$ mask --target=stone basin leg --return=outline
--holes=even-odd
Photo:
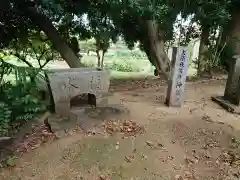
[[[68,114],[70,111],[71,110],[70,105],[70,100],[68,101],[59,101],[55,103],[55,111],[57,114],[64,115],[68,115]]]

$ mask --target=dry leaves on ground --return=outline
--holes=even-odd
[[[130,79],[124,80],[116,80],[116,79],[111,82],[110,92],[111,91],[126,91],[133,90],[139,88],[144,88],[159,87],[166,83],[166,81],[158,78],[156,79],[134,79],[128,80]]]
[[[220,159],[224,162],[230,164],[228,165],[239,167],[240,165],[240,156],[237,154],[233,152],[227,151],[229,152],[225,152],[221,154]]]
[[[122,133],[126,136],[136,136],[137,134],[141,134],[145,131],[144,127],[139,125],[131,120],[127,120],[123,121],[119,120],[112,120],[105,122],[103,126],[104,126],[105,130],[108,134],[113,135],[117,133]]]
[[[49,133],[46,126],[44,125],[34,125],[32,128],[32,132],[26,134],[22,141],[18,146],[17,144],[17,149],[16,151],[22,155],[23,153],[28,152],[37,148],[41,145],[48,142],[48,143],[51,142],[56,139],[56,138],[55,134]]]

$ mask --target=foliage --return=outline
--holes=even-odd
[[[113,63],[109,64],[106,65],[106,68],[110,70],[118,71],[123,72],[139,72],[141,71],[139,65],[138,67],[136,61],[135,63],[131,61],[123,60],[114,60]]]
[[[3,52],[5,56],[13,55],[14,56],[20,61],[24,62],[26,64],[30,67],[34,67],[34,66],[30,60],[34,59],[38,61],[38,65],[40,69],[44,68],[50,61],[58,57],[59,56],[57,52],[54,49],[51,43],[44,33],[36,31],[31,31],[33,32],[29,32],[29,36],[28,37],[24,39],[22,37],[21,42],[19,39],[15,39],[9,44],[8,48],[4,48],[2,52]]]
[[[16,162],[17,158],[16,156],[9,156],[7,159],[6,163],[8,167],[15,167],[16,166]]]
[[[22,37],[27,37],[28,33],[28,30],[32,28],[33,27],[32,24],[29,19],[24,16],[23,15],[21,11],[16,10],[15,6],[11,6],[14,5],[9,2],[11,1],[6,0],[2,0],[0,6],[0,39],[1,37],[0,48],[2,48],[7,47],[12,40],[12,39]]]
[[[15,84],[12,82],[5,82],[2,78],[1,82],[0,91],[0,136],[8,134],[9,130],[14,129],[28,120],[32,119],[40,112],[45,111],[45,106],[40,100],[39,92],[36,86],[35,82],[29,82],[27,76],[32,73],[37,74],[31,69],[23,68],[14,66],[9,64],[2,61],[1,70],[4,69],[5,73],[9,75],[14,72],[15,76]]]
[[[25,123],[25,121],[33,119],[38,113],[43,111],[45,110],[45,106],[40,102],[40,97],[36,96],[37,95],[38,95],[36,88],[33,87],[33,84],[18,84],[14,85],[9,83],[3,83],[5,84],[1,84],[1,97],[0,95],[1,102],[0,115],[1,113],[0,124],[0,135],[6,135],[8,132],[8,130],[13,129],[24,123]]]
[[[9,125],[11,121],[11,116],[12,112],[7,104],[3,102],[0,102],[0,114],[1,112],[0,117],[0,136],[3,135],[7,134],[9,129]]]
[[[133,48],[135,43],[139,41],[141,49],[147,53],[149,45],[149,36],[146,25],[146,20],[154,20],[157,25],[159,33],[164,41],[177,41],[173,29],[177,17],[180,13],[182,18],[186,19],[190,16],[193,17],[188,27],[182,25],[182,21],[178,22],[180,30],[181,38],[180,45],[187,45],[193,39],[201,36],[201,32],[197,31],[195,24],[200,25],[201,30],[205,29],[209,29],[209,40],[212,33],[220,27],[228,25],[231,15],[233,6],[238,7],[239,0],[197,0],[195,1],[181,0],[160,1],[152,0],[141,1],[137,0],[126,1],[114,0],[109,1],[85,0],[71,0],[67,1],[59,0],[42,0],[38,1],[26,0],[5,0],[1,1],[0,30],[2,39],[1,43],[2,47],[6,47],[11,49],[10,44],[17,39],[18,43],[24,44],[24,39],[33,32],[39,32],[43,31],[42,27],[37,23],[29,12],[29,8],[37,10],[39,14],[45,16],[55,27],[68,44],[73,50],[76,55],[82,47],[78,45],[79,40],[94,38],[96,42],[97,49],[107,51],[111,41],[115,42],[118,36],[123,36],[129,48]],[[213,58],[219,47],[216,43],[209,42],[203,42],[208,45]],[[155,58],[148,55],[149,60]],[[88,22],[85,22],[84,17],[87,17]]]
[[[95,39],[88,39],[90,40],[80,41],[79,43],[80,49],[81,47],[81,52],[88,53],[88,51],[94,51],[95,53],[96,49]]]

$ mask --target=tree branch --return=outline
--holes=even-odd
[[[23,58],[18,54],[20,53],[10,53],[13,55],[28,65],[28,66],[33,68],[33,65],[24,58]]]

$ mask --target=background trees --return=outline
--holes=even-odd
[[[212,1],[198,0],[191,2],[187,0],[175,1],[177,0],[164,1],[146,0],[148,1],[132,0],[121,1],[119,0],[107,0],[100,2],[96,0],[72,0],[68,1],[58,0],[53,0],[49,1],[43,0],[38,1],[30,0],[3,0],[1,3],[1,23],[0,27],[1,35],[1,48],[10,48],[10,42],[24,43],[24,38],[26,39],[32,31],[40,32],[44,32],[53,47],[71,67],[80,67],[80,60],[79,52],[82,50],[78,43],[79,39],[85,39],[94,38],[96,42],[96,51],[98,55],[98,64],[100,67],[100,60],[104,55],[108,48],[111,42],[115,42],[118,36],[123,36],[129,48],[132,48],[136,42],[140,42],[140,47],[146,54],[149,60],[156,68],[158,72],[162,71],[166,76],[170,69],[170,64],[164,48],[169,41],[173,41],[177,42],[174,35],[174,24],[178,15],[185,19],[192,17],[190,24],[198,24],[202,33],[196,34],[195,30],[190,25],[187,29],[183,26],[179,27],[180,35],[184,34],[185,44],[190,40],[197,37],[201,38],[201,42],[199,50],[198,67],[199,74],[211,68],[212,64],[218,64],[222,55],[227,53],[222,49],[227,49],[226,40],[239,38],[239,22],[238,18],[239,13],[238,6],[239,0],[234,0],[230,1],[224,0],[216,0]],[[236,48],[235,53],[240,52],[237,41],[231,41]],[[101,58],[98,50],[102,50],[103,55]]]

